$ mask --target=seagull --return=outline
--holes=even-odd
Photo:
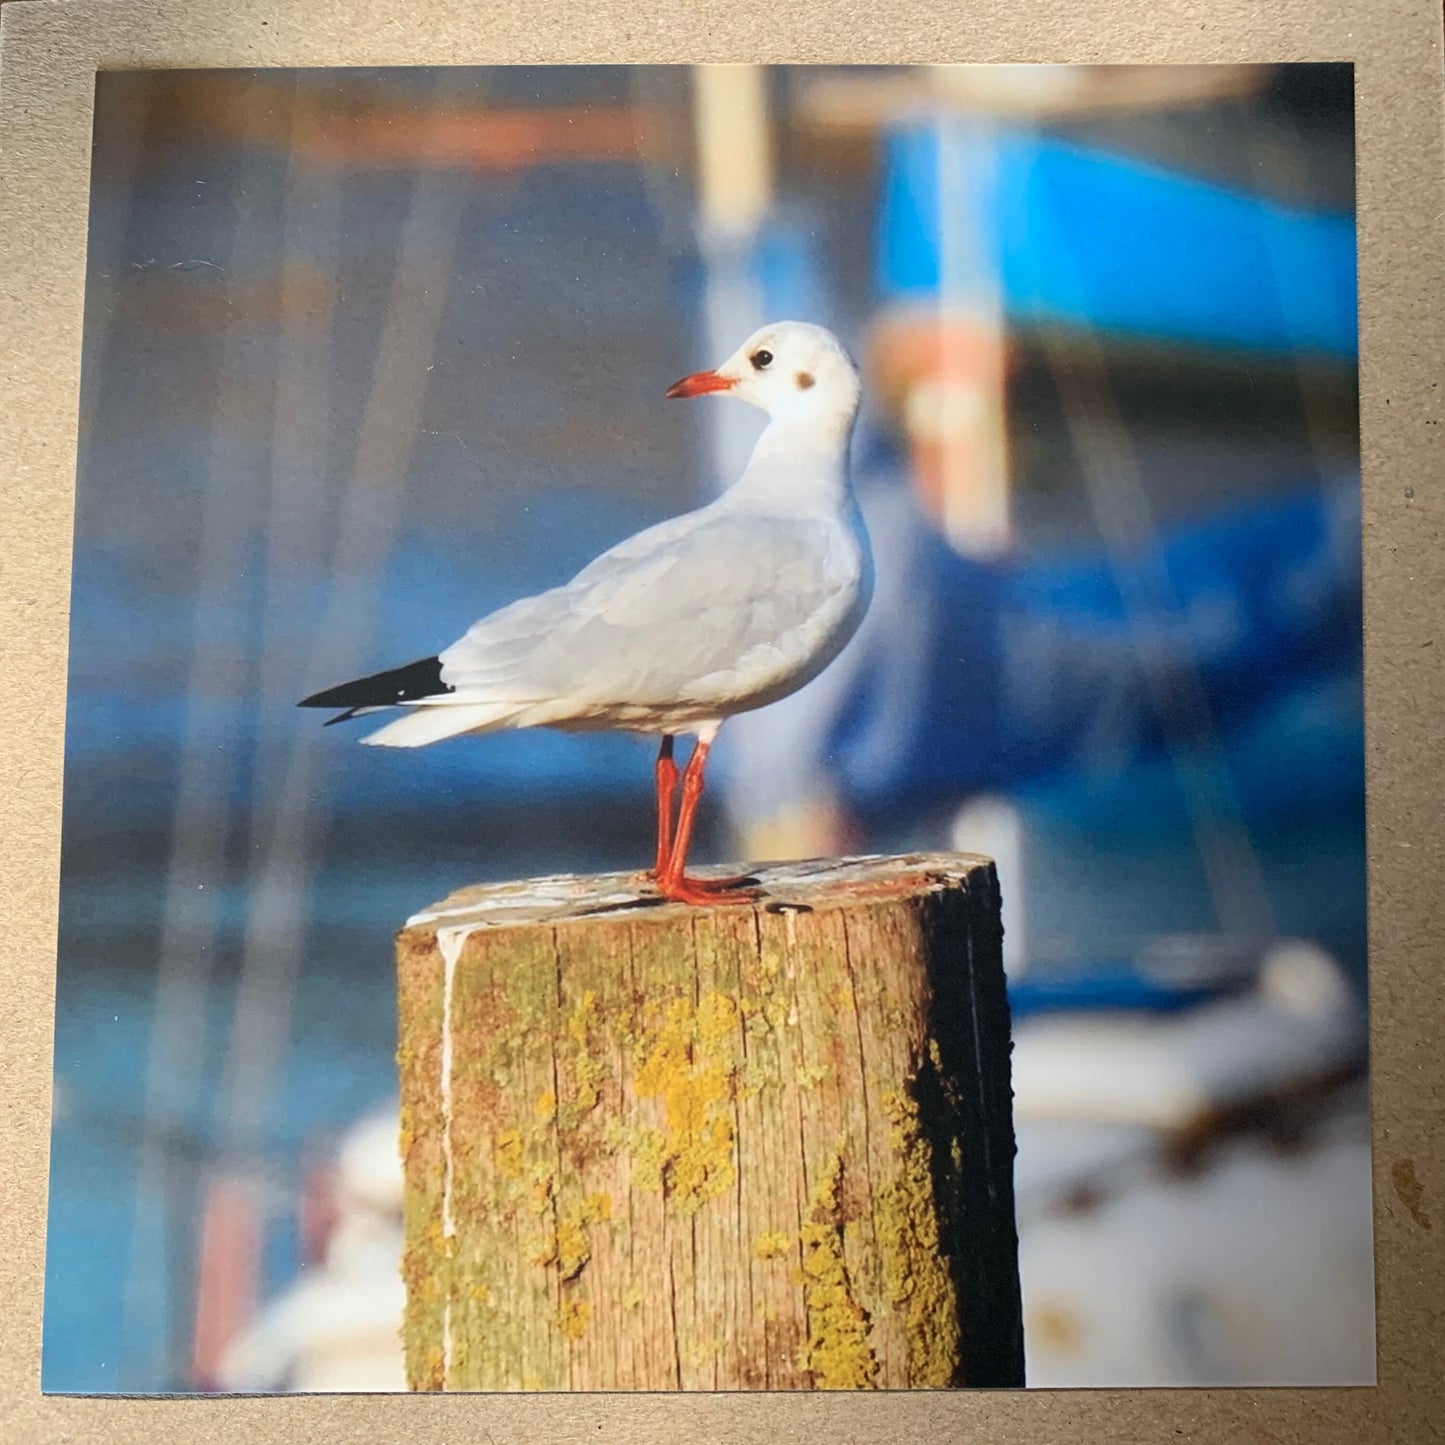
[[[655,771],[657,822],[656,861],[647,876],[666,899],[696,906],[757,898],[748,878],[689,878],[686,863],[709,750],[726,718],[771,704],[801,689],[828,666],[858,629],[872,595],[873,569],[867,534],[849,479],[848,450],[861,395],[858,372],[841,343],[822,326],[781,321],[761,328],[716,369],[687,375],[666,390],[666,399],[730,395],[764,410],[769,419],[740,478],[710,504],[647,528],[604,553],[565,584],[514,602],[474,623],[461,638],[435,656],[318,692],[298,706],[344,710],[326,724],[393,708],[402,714],[362,740],[371,746],[416,747],[457,736],[536,726],[575,732],[617,730],[661,736]],[[684,772],[673,761],[678,735],[696,740]],[[680,778],[681,802],[672,818]]]

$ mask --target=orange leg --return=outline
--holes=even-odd
[[[676,831],[666,865],[657,875],[658,888],[670,900],[695,904],[709,904],[724,899],[743,901],[758,897],[758,891],[735,887],[742,879],[708,880],[688,879],[685,874],[686,859],[695,820],[697,806],[703,791],[705,766],[710,744],[699,740],[682,776],[682,796]]]
[[[666,869],[672,847],[672,806],[679,774],[673,758],[674,740],[673,735],[663,735],[655,768],[657,800],[657,848],[655,865],[650,875],[654,879],[661,878]]]

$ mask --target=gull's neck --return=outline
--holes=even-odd
[[[848,455],[856,408],[844,413],[796,412],[774,417],[759,438],[741,477],[722,497],[718,504],[761,514],[785,516],[839,515],[855,506],[849,482]]]

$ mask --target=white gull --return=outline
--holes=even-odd
[[[653,878],[664,897],[692,904],[754,896],[731,881],[688,878],[684,870],[708,752],[724,719],[788,697],[821,673],[857,630],[872,593],[872,568],[867,537],[848,476],[848,449],[861,394],[857,370],[833,334],[809,323],[782,322],[760,328],[716,370],[689,375],[666,391],[669,398],[725,393],[756,405],[771,418],[739,479],[713,503],[646,529],[609,550],[560,587],[514,602],[477,622],[438,656],[319,692],[299,705],[347,709],[335,721],[393,706],[404,713],[364,739],[368,744],[412,748],[459,735],[532,727],[577,731],[620,730],[662,735],[657,767],[658,841]],[[672,754],[676,735],[695,736],[675,825],[671,809],[679,775]]]

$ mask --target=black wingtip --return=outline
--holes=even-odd
[[[450,694],[456,689],[442,681],[439,657],[433,656],[405,666],[351,681],[313,694],[297,703],[299,707],[338,708],[347,710],[341,715],[328,721],[328,725],[343,721],[364,709],[390,706]]]
[[[324,690],[313,694],[299,701],[296,706],[300,708],[335,707],[344,705],[333,700],[333,695],[354,684],[344,684],[338,687]]]

